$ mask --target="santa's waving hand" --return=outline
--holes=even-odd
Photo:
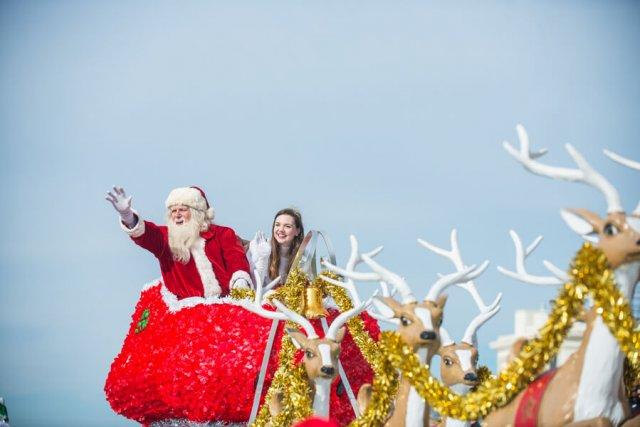
[[[133,211],[131,207],[132,200],[132,196],[126,196],[125,190],[121,187],[113,186],[112,191],[107,192],[105,199],[110,202],[119,214],[123,222],[127,227],[131,228],[135,225],[136,219]]]

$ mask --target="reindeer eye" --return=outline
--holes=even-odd
[[[446,366],[450,366],[453,365],[453,361],[450,358],[446,357],[444,359],[444,363]]]
[[[305,356],[309,359],[313,358],[314,356],[315,358],[315,354],[309,349],[306,349],[305,352]]]
[[[603,232],[605,235],[612,236],[617,235],[619,232],[618,228],[613,224],[612,223],[608,223],[604,226],[603,231]]]
[[[401,316],[400,319],[400,321],[403,326],[407,326],[411,324],[412,322],[412,321],[404,316]]]
[[[442,325],[443,321],[443,320],[444,319],[440,318],[438,319],[437,319],[436,323],[439,328]]]

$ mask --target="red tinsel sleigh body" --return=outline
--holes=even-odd
[[[115,412],[144,424],[171,419],[184,419],[192,421],[222,421],[232,423],[242,423],[248,420],[264,351],[272,321],[258,316],[237,305],[232,299],[187,298],[179,301],[158,281],[143,290],[132,318],[132,322],[120,353],[113,362],[105,384],[106,397]],[[348,332],[342,344],[341,361],[355,394],[363,383],[372,381],[372,372]],[[338,376],[333,382],[330,413],[332,420],[344,425],[354,418],[353,410]],[[263,398],[278,364],[278,354],[283,331],[281,323],[272,350],[263,393]],[[375,340],[379,337],[379,329],[376,321],[365,313],[362,317],[367,330]],[[337,310],[329,309],[328,323],[338,315]],[[320,333],[321,327],[319,321],[314,321],[314,326]]]

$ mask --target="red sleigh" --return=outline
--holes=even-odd
[[[106,397],[115,412],[145,425],[168,420],[185,420],[196,422],[246,423],[249,419],[262,361],[272,321],[247,311],[231,298],[190,298],[179,300],[158,280],[144,287],[132,317],[132,322],[120,353],[113,362],[105,384]],[[372,372],[348,332],[342,344],[340,359],[351,388],[357,392],[361,385],[372,381]],[[356,416],[340,378],[336,377],[331,386],[330,419],[344,426]],[[261,399],[261,404],[277,367],[284,322],[280,322],[270,354]],[[367,314],[362,312],[361,317],[369,334],[376,340],[380,332],[376,321]],[[334,309],[329,309],[329,324],[339,313]],[[318,332],[322,330],[319,320],[312,323]]]

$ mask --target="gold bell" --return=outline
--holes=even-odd
[[[310,287],[305,287],[304,302],[304,306],[303,313],[306,318],[311,319],[317,319],[321,317],[326,317],[329,313],[324,309],[322,301],[322,290],[317,287]]]

